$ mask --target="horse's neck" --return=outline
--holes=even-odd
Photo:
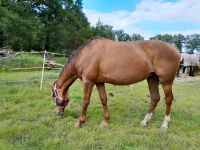
[[[75,74],[71,68],[71,67],[68,66],[61,74],[59,78],[56,83],[56,88],[63,90],[65,90],[69,88],[73,82],[77,79],[77,75]]]

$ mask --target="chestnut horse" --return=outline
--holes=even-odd
[[[110,120],[105,87],[105,83],[108,83],[116,85],[126,85],[135,83],[147,79],[149,89],[150,93],[151,103],[146,115],[141,122],[141,126],[146,126],[151,119],[155,109],[160,99],[159,88],[159,82],[162,86],[164,91],[166,103],[166,112],[164,120],[160,128],[168,128],[168,124],[170,120],[170,111],[173,97],[172,90],[172,85],[179,66],[180,56],[179,52],[176,48],[169,44],[158,40],[142,41],[118,42],[99,37],[96,37],[75,51],[72,56],[68,59],[68,63],[66,63],[57,81],[52,86],[52,96],[60,115],[64,113],[65,108],[69,102],[68,93],[69,88],[78,77],[82,81],[84,90],[82,110],[78,121],[74,126],[78,128],[82,126],[86,120],[87,108],[90,102],[91,93],[94,85],[97,87],[103,108],[103,114],[104,118],[100,126],[103,127],[107,125]]]

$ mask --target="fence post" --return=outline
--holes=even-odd
[[[44,72],[44,68],[46,56],[46,51],[45,49],[44,54],[43,62],[42,73],[40,85],[40,91],[42,88],[43,80]]]

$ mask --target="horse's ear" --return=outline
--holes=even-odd
[[[49,86],[49,87],[53,88],[53,84],[49,82],[47,82]]]

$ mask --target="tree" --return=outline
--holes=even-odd
[[[191,54],[195,53],[194,52],[194,50],[199,51],[200,51],[200,34],[193,34],[191,35],[187,35],[186,38],[186,46],[187,50],[186,51]]]
[[[132,34],[131,39],[131,40],[135,41],[140,40],[144,40],[144,36],[143,38],[140,34]]]
[[[56,26],[60,26],[57,28],[61,30],[55,30],[56,33],[54,34],[58,34],[59,33],[61,35],[57,35],[57,41],[61,42],[60,43],[59,46],[57,46],[53,48],[56,49],[56,47],[59,47],[59,49],[68,48],[66,49],[72,50],[77,48],[81,45],[87,40],[91,37],[90,34],[91,32],[89,23],[82,10],[82,0],[73,0],[75,1],[69,0],[65,1],[65,5],[64,6],[59,3],[60,0],[54,0],[54,3],[58,4],[56,5],[58,6],[52,10],[55,10],[51,12],[55,13],[53,12],[55,11],[58,12],[60,11],[60,13],[57,13],[56,18],[55,18],[51,21],[47,23],[49,23],[56,22],[48,29],[51,31],[49,37],[51,40],[51,37],[55,37],[56,36],[52,35],[51,36],[52,32],[51,28],[55,28]],[[84,33],[88,32],[88,34],[82,34],[84,31]],[[48,1],[51,2],[52,4],[52,1]],[[47,27],[46,27],[47,29],[49,28]]]
[[[33,0],[31,4],[34,15],[40,20],[42,27],[40,38],[43,40],[41,42],[43,43],[44,47],[47,51],[57,51],[63,49],[65,46],[66,37],[69,35],[67,31],[69,31],[66,26],[70,19],[71,15],[73,3],[72,1],[71,1],[51,0]]]
[[[113,30],[113,27],[109,25],[104,25],[100,20],[100,18],[96,24],[96,26],[92,28],[93,32],[93,35],[96,36],[100,36],[110,39],[114,40],[115,38],[115,34]]]
[[[5,0],[0,2],[0,46],[7,45],[11,45],[13,49],[18,50],[29,50],[33,49],[37,50],[60,51],[63,49],[68,49],[72,50],[80,46],[85,41],[92,36],[92,32],[89,23],[82,10],[82,0],[28,0],[24,1],[18,0]]]
[[[4,37],[3,33],[2,29],[1,31],[0,29],[0,47],[4,46],[3,45],[4,39],[3,35]]]
[[[152,40],[161,40],[165,42],[167,42],[171,44],[173,44],[173,36],[168,34],[164,34],[164,35],[159,34],[154,37],[149,38]]]
[[[6,0],[8,1],[3,1],[1,2],[0,11],[0,25],[1,29],[0,30],[2,42],[1,45],[11,45],[13,49],[18,50],[25,50],[30,49],[36,40],[38,31],[37,30],[37,20],[31,14],[31,10],[28,3],[24,1],[16,1]]]
[[[180,34],[176,35],[174,35],[173,38],[173,43],[180,51],[181,52],[182,52],[182,48],[184,43],[185,43],[186,37],[185,39],[184,35]]]
[[[120,41],[130,41],[131,39],[129,35],[129,34],[126,33],[122,30],[117,30],[115,31],[114,32],[115,36],[115,40]]]
[[[82,9],[82,0],[77,0],[69,7],[71,8],[67,10],[67,25],[66,23],[67,33],[68,34],[67,37],[66,42],[68,49],[70,49],[72,50],[77,48],[84,43],[93,36],[93,33],[92,28],[91,28],[87,18],[83,12]]]

